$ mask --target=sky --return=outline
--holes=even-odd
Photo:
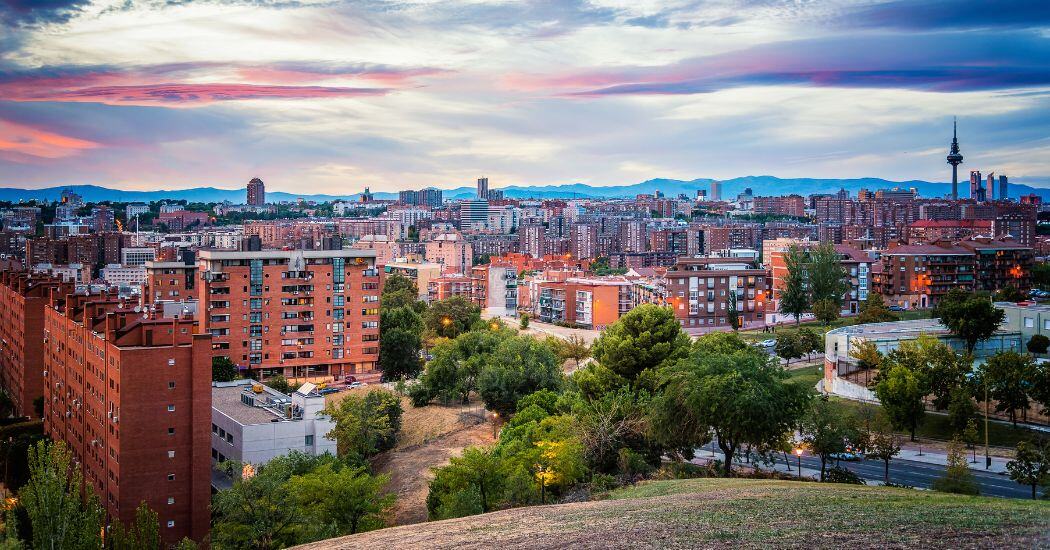
[[[129,190],[177,189],[204,186],[239,188],[256,175],[266,180],[268,190],[334,194],[467,185],[486,175],[493,186],[562,184],[623,185],[655,178],[729,178],[748,175],[948,181],[951,169],[945,162],[955,116],[965,162],[959,169],[1009,174],[1012,181],[1050,188],[1050,8],[1045,0],[954,1],[950,0],[675,0],[419,1],[227,0],[0,0],[0,187],[37,188],[85,183]]]

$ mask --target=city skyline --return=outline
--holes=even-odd
[[[954,115],[966,159],[959,169],[1010,175],[1010,182],[1050,188],[1050,18],[1039,2],[1013,0],[990,7],[981,2],[684,2],[372,3],[218,0],[207,2],[96,2],[70,0],[42,3],[4,2],[0,87],[0,187],[35,188],[87,184],[130,190],[239,187],[258,174],[270,189],[303,194],[461,187],[487,175],[494,189],[515,185],[627,185],[654,178],[727,178],[764,174],[792,177],[951,181],[945,155]]]

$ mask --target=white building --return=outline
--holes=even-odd
[[[297,451],[312,455],[327,453],[336,454],[336,441],[327,438],[335,423],[321,413],[325,405],[325,397],[315,391],[316,386],[308,382],[290,396],[251,380],[239,380],[231,382],[212,382],[212,421],[211,450],[213,464],[228,460],[261,465],[276,457]]]
[[[125,210],[126,218],[129,220],[133,219],[136,215],[146,214],[150,212],[149,206],[143,203],[131,203],[126,206]]]
[[[119,286],[140,286],[144,284],[146,279],[146,270],[144,265],[134,266],[125,266],[118,264],[108,264],[100,271],[100,276],[103,281],[109,284]]]
[[[156,260],[156,249],[149,247],[126,247],[121,250],[121,263],[126,266],[142,266],[147,262]]]

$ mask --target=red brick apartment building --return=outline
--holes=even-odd
[[[667,291],[667,301],[684,328],[705,328],[728,327],[727,317],[729,292],[735,291],[737,295],[737,310],[740,315],[740,321],[744,326],[764,320],[768,295],[770,276],[766,270],[758,266],[756,262],[731,258],[679,258],[677,263],[668,269],[665,275]]]
[[[203,250],[199,252],[197,288],[202,329],[213,336],[213,355],[229,357],[235,364],[263,378],[279,374],[289,377],[314,377],[374,371],[378,359],[380,275],[375,265],[376,252],[368,250],[337,249],[333,250]]]
[[[153,319],[125,306],[115,294],[68,293],[55,289],[45,310],[44,361],[45,432],[55,441],[65,441],[84,472],[84,483],[98,494],[110,518],[130,523],[142,501],[158,513],[162,542],[172,545],[185,536],[200,542],[209,532],[210,471],[211,363],[210,335],[200,334],[193,318]]]
[[[146,271],[146,282],[143,289],[143,303],[148,304],[160,301],[183,301],[198,298],[197,287],[197,266],[193,252],[185,249],[179,261],[148,261],[144,264]]]
[[[33,401],[43,396],[44,348],[43,344],[44,324],[44,307],[49,301],[52,289],[64,289],[68,291],[73,288],[57,278],[20,271],[0,271],[0,386],[7,391],[13,403],[15,416],[37,417]]]

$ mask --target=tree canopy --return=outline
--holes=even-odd
[[[941,299],[934,310],[934,314],[952,333],[965,341],[968,353],[972,355],[977,343],[992,336],[1005,318],[1005,312],[995,307],[987,297],[969,293],[960,289],[953,289]]]

